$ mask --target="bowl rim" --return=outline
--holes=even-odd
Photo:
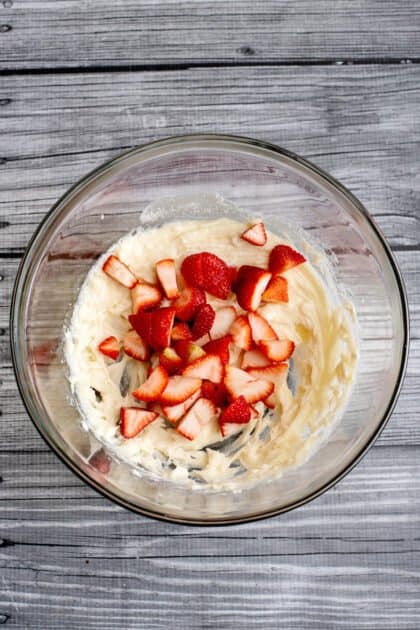
[[[49,447],[68,468],[92,488],[115,503],[133,512],[162,521],[186,525],[215,526],[222,526],[253,522],[286,513],[308,503],[321,495],[336,484],[350,472],[368,452],[387,424],[395,406],[401,390],[407,366],[409,343],[409,315],[407,294],[402,275],[391,249],[382,232],[362,203],[342,184],[318,166],[296,154],[273,143],[244,136],[224,134],[199,134],[195,133],[167,137],[159,140],[145,143],[123,152],[106,161],[86,174],[71,186],[53,205],[38,225],[27,246],[18,268],[12,294],[9,324],[10,343],[13,369],[21,398],[28,415],[36,429]],[[274,155],[277,159],[286,158],[313,173],[328,183],[346,198],[368,223],[378,239],[385,253],[395,278],[399,292],[402,320],[403,337],[401,347],[401,362],[396,380],[383,416],[372,436],[360,448],[353,460],[322,486],[296,501],[291,502],[286,505],[245,516],[201,519],[179,517],[138,506],[122,498],[93,479],[66,454],[50,437],[38,422],[31,410],[26,395],[24,381],[21,376],[17,329],[20,314],[25,305],[22,299],[27,280],[25,271],[31,259],[36,252],[36,245],[45,228],[57,218],[68,200],[100,176],[126,158],[157,149],[163,149],[179,145],[197,144],[201,142],[210,143],[227,143],[255,149],[262,149]]]

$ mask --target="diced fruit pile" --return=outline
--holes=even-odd
[[[103,264],[103,271],[111,278],[131,291],[132,311],[128,318],[131,328],[121,341],[110,335],[98,345],[99,351],[111,360],[117,360],[122,352],[135,360],[148,363],[148,378],[131,394],[139,406],[122,407],[120,413],[120,432],[127,439],[134,437],[159,417],[165,418],[179,434],[190,440],[195,439],[206,424],[217,419],[222,437],[233,435],[259,414],[253,405],[260,402],[272,409],[276,403],[276,392],[285,382],[289,360],[294,350],[294,342],[286,338],[280,338],[258,310],[262,302],[288,302],[288,282],[282,273],[306,261],[300,253],[286,245],[276,245],[269,254],[268,269],[245,265],[237,269],[229,266],[215,254],[204,252],[189,255],[182,262],[178,273],[173,258],[156,262],[156,283],[152,284],[136,277],[127,265],[113,254]],[[267,237],[264,224],[260,222],[251,226],[241,235],[242,239],[256,246],[266,245]],[[207,293],[228,303],[215,310],[207,301]]]

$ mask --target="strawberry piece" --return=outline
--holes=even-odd
[[[114,360],[118,359],[120,352],[120,344],[115,336],[109,336],[102,341],[98,346],[98,350],[103,354],[108,357]]]
[[[285,362],[263,367],[249,368],[247,371],[250,375],[256,379],[264,379],[269,381],[273,383],[276,389],[280,387],[285,383],[287,375],[288,370],[288,366]]]
[[[224,381],[226,388],[232,397],[235,399],[242,395],[243,395],[247,402],[254,403],[263,400],[269,396],[274,389],[274,384],[266,380],[256,380],[245,371],[235,367],[227,365],[226,368],[226,373]]]
[[[242,233],[241,238],[246,241],[257,246],[263,246],[267,241],[267,236],[264,224],[263,222],[259,222],[254,224]]]
[[[232,306],[226,306],[228,307],[223,307],[217,310],[215,314],[215,319],[213,324],[210,330],[210,336],[212,340],[217,339],[224,336],[228,334],[234,320],[237,314],[236,309]]]
[[[149,356],[149,352],[147,347],[142,338],[138,334],[135,330],[130,330],[132,331],[127,332],[123,339],[123,349],[126,354],[131,357],[139,361],[147,360]]]
[[[134,437],[144,429],[149,424],[158,418],[158,413],[136,407],[121,407],[120,414],[120,431],[124,438],[129,439]]]
[[[207,355],[197,359],[186,367],[182,372],[183,376],[192,377],[209,380],[215,383],[219,383],[222,381],[224,372],[223,364],[219,356],[213,355]]]
[[[174,299],[179,297],[179,292],[177,284],[176,272],[175,265],[175,261],[172,259],[165,259],[157,262],[156,265],[156,272],[165,294],[168,299]]]
[[[158,351],[162,350],[170,345],[171,333],[175,315],[175,309],[172,307],[164,307],[156,310],[137,313],[129,316],[130,323],[136,331],[140,335],[147,345]]]
[[[238,425],[245,424],[249,422],[251,418],[251,409],[244,396],[241,395],[226,408],[219,417],[219,425],[221,432],[224,437],[233,433],[229,425],[233,424]]]
[[[174,424],[187,412],[194,403],[200,396],[200,390],[198,390],[188,398],[185,401],[175,405],[167,405],[162,407],[162,413],[168,420],[170,423]]]
[[[280,340],[263,340],[259,342],[259,346],[264,353],[267,357],[271,361],[279,362],[288,360],[294,351],[295,345],[293,341],[286,339],[282,339]]]
[[[171,332],[171,338],[173,341],[184,340],[188,341],[193,339],[193,336],[189,327],[186,323],[182,322],[174,325]]]
[[[187,364],[191,363],[197,359],[206,355],[205,351],[198,345],[189,341],[182,340],[175,342],[174,347],[177,353],[183,360]]]
[[[168,374],[165,368],[160,365],[152,370],[146,381],[136,390],[131,393],[136,399],[147,402],[158,400],[168,384]]]
[[[177,373],[184,363],[182,359],[173,348],[167,346],[159,356],[159,362],[166,370],[170,375]]]
[[[292,268],[305,262],[306,260],[304,256],[288,245],[277,245],[271,251],[269,259],[269,270],[274,274],[280,274]]]
[[[288,302],[288,283],[287,279],[280,276],[274,276],[270,281],[266,289],[262,295],[262,300],[266,302]]]
[[[278,338],[274,330],[263,316],[258,313],[248,313],[248,319],[251,329],[252,338],[254,342],[258,344],[262,340],[274,340]]]
[[[235,345],[244,350],[250,350],[252,343],[252,338],[250,325],[248,320],[246,316],[241,315],[235,319],[229,331],[232,336],[232,340]]]
[[[92,455],[89,460],[89,465],[96,469],[100,473],[106,474],[109,472],[111,464],[111,460],[102,447]]]
[[[199,306],[197,310],[192,328],[192,334],[194,339],[198,339],[209,332],[214,322],[215,318],[215,312],[213,308],[210,304],[204,304]]]
[[[230,335],[226,335],[226,336],[210,341],[203,346],[203,350],[208,354],[217,355],[221,360],[223,364],[229,363],[230,354],[229,352],[229,348],[232,338]]]
[[[143,310],[149,309],[159,305],[162,299],[162,293],[156,286],[145,282],[138,282],[131,290],[132,307],[133,313],[137,313]]]
[[[239,305],[246,311],[256,311],[260,304],[262,295],[271,279],[272,273],[258,267],[248,265],[244,265],[239,269],[237,278],[235,284],[235,291]]]
[[[241,369],[254,368],[262,367],[270,365],[272,363],[267,358],[260,350],[256,349],[252,349],[244,353],[241,365]]]
[[[120,284],[130,289],[134,287],[137,281],[136,277],[130,269],[115,255],[110,255],[107,259],[103,265],[102,268],[105,273],[114,280]]]
[[[276,405],[276,399],[274,393],[273,393],[265,399],[263,401],[266,406],[271,409],[275,409]]]
[[[230,293],[231,285],[229,268],[224,261],[214,254],[207,252],[200,253],[191,255],[186,257],[181,266],[181,272],[187,284],[194,287],[199,288],[208,292],[215,297],[222,299],[226,299]]]
[[[175,309],[177,319],[184,321],[189,321],[193,319],[199,306],[206,303],[206,296],[204,291],[198,288],[192,287],[185,287],[182,291],[180,295],[175,301],[173,305]]]
[[[217,410],[214,405],[210,400],[203,398],[199,398],[182,419],[178,425],[176,431],[188,439],[191,440],[195,439],[201,431],[202,427],[209,423],[213,417],[217,414]]]
[[[225,385],[222,383],[217,384],[210,381],[203,381],[201,389],[201,394],[203,397],[212,401],[216,407],[223,408],[227,403],[227,391]]]
[[[229,267],[229,271],[230,283],[233,290],[233,288],[237,278],[238,272],[238,268],[235,266],[231,266]]]
[[[167,385],[160,397],[160,401],[162,405],[175,405],[184,401],[195,393],[201,386],[201,380],[202,379],[175,375],[170,377]]]

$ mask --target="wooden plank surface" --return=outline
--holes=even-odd
[[[2,1],[0,36],[3,47],[0,64],[1,69],[43,68],[52,66],[71,67],[138,65],[142,67],[155,64],[264,63],[319,60],[324,62],[368,60],[375,58],[395,61],[420,59],[420,6],[417,0],[335,0],[301,0],[297,1],[259,0],[167,1],[107,0],[100,2],[72,0],[15,0],[10,8]]]
[[[420,404],[420,126],[418,112],[420,81],[419,4],[413,1],[299,2],[99,2],[3,0],[0,9],[0,177],[0,626],[19,628],[117,628],[209,630],[242,628],[413,630],[420,628],[420,425],[418,420]],[[391,421],[371,452],[343,482],[311,504],[281,517],[243,526],[198,529],[157,522],[131,514],[99,496],[68,471],[48,449],[30,423],[17,394],[8,344],[8,308],[18,263],[30,235],[53,202],[78,178],[127,147],[169,135],[213,131],[249,135],[272,141],[309,158],[341,180],[366,204],[389,240],[404,275],[410,300],[412,342],[406,382]],[[354,60],[353,66],[335,62]]]

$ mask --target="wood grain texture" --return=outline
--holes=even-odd
[[[418,111],[420,80],[419,4],[414,0],[335,2],[246,1],[178,2],[4,0],[0,5],[0,71],[11,76],[0,76],[0,413],[0,625],[22,629],[93,628],[217,630],[264,628],[270,630],[417,630],[420,626],[420,426],[418,421],[420,402],[420,127]],[[339,485],[309,505],[281,517],[249,525],[215,528],[182,527],[143,518],[117,507],[83,484],[51,453],[31,425],[17,393],[8,343],[8,314],[14,277],[23,251],[34,229],[57,198],[82,175],[128,147],[170,135],[213,131],[249,135],[272,141],[313,160],[347,185],[371,211],[395,251],[409,294],[412,341],[406,380],[392,419],[371,452]]]
[[[237,63],[289,62],[293,60],[308,61],[364,60],[374,58],[401,60],[420,58],[420,42],[419,31],[420,7],[416,0],[393,1],[369,0],[360,1],[330,0],[292,2],[288,0],[228,1],[224,0],[179,2],[175,0],[139,2],[135,0],[92,2],[81,2],[77,0],[18,0],[9,8],[1,8],[3,53],[0,62],[3,69],[41,68],[53,66],[72,67],[138,65],[142,67],[158,64]]]

